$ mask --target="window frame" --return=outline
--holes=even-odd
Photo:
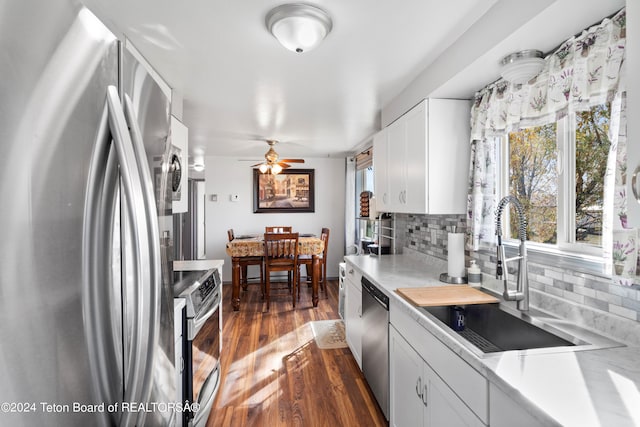
[[[569,113],[557,121],[556,134],[556,147],[558,170],[558,183],[557,242],[553,244],[526,241],[530,260],[544,264],[552,263],[557,266],[609,277],[611,272],[604,259],[604,249],[602,245],[598,247],[584,243],[576,242],[575,181],[576,123],[576,113]],[[499,183],[496,187],[499,193],[498,201],[509,194],[509,132],[498,139],[500,145],[497,151],[499,157],[497,171]],[[504,234],[504,242],[508,254],[517,255],[519,242],[517,238],[512,237],[508,226],[510,213],[508,209],[504,212],[503,223],[505,227]],[[602,242],[606,240],[603,235]]]

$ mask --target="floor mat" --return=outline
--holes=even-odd
[[[310,322],[314,337],[319,348],[322,349],[330,349],[343,348],[347,347],[344,322],[339,319],[334,320],[314,321]]]

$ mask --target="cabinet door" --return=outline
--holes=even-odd
[[[362,293],[360,284],[357,285],[350,280],[346,280],[345,289],[345,318],[346,340],[349,347],[361,370],[362,369],[361,352],[362,345],[361,341],[362,335],[361,319],[362,313]]]
[[[405,192],[403,196],[404,202],[404,211],[407,213],[425,213],[429,212],[428,198],[427,173],[427,108],[426,101],[423,101],[404,116],[406,135],[406,152],[404,168],[405,172]],[[439,182],[438,185],[444,187],[443,182]]]
[[[428,188],[428,213],[433,214],[464,214],[466,210],[468,183],[470,145],[469,140],[470,133],[468,124],[470,111],[470,102],[461,100],[437,99],[429,99],[427,120],[428,160],[426,167],[427,174],[425,178]]]
[[[387,147],[387,129],[383,129],[374,136],[373,148],[374,178],[374,192],[376,199],[376,207],[378,211],[386,212],[390,212],[389,205],[390,198],[389,195],[388,168]]]
[[[434,427],[444,426],[448,425],[453,426],[476,426],[480,427],[485,425],[474,414],[453,392],[437,375],[425,362],[424,369],[424,375],[426,379],[426,383],[424,393],[424,398],[427,403],[426,419],[425,426]]]
[[[388,137],[387,142],[388,170],[387,170],[389,186],[388,188],[390,197],[389,206],[392,212],[405,212],[406,174],[406,156],[407,158],[406,147],[407,142],[406,133],[406,125],[404,116],[403,116],[387,128]]]
[[[415,351],[404,339],[393,326],[390,326],[389,344],[390,364],[390,426],[394,427],[417,426],[423,425],[425,407],[421,395],[425,383],[422,375],[423,361]]]
[[[539,427],[543,425],[525,410],[521,407],[506,394],[496,387],[495,385],[491,384],[490,389],[490,425],[493,427],[508,427],[513,426],[513,420],[518,420],[518,427]]]

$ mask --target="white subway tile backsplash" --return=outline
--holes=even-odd
[[[614,305],[621,306],[622,306],[622,297],[607,293],[607,292],[596,291],[596,298]]]
[[[530,302],[534,305],[571,320],[605,331],[618,329],[615,317],[627,323],[629,318],[637,323],[640,318],[640,286],[636,284],[629,286],[621,286],[612,279],[569,270],[551,265],[542,265],[529,261],[529,277],[532,290]],[[429,255],[447,261],[447,234],[451,226],[456,226],[458,232],[466,232],[466,215],[420,215],[396,214],[397,240],[397,247],[409,247],[423,254]],[[483,249],[477,252],[466,253],[467,260],[475,259],[485,275],[491,276],[495,275],[495,251]],[[510,287],[515,287],[515,280],[511,274],[509,280]],[[640,342],[640,338],[629,338],[634,335],[630,333],[628,338]],[[636,324],[632,329],[640,328],[640,324]]]
[[[546,268],[545,271],[545,275],[553,279],[562,280],[564,279],[564,277],[563,273],[550,268]]]
[[[549,285],[553,285],[554,283],[554,279],[552,278],[551,277],[538,275],[537,277],[536,275],[536,281],[538,281],[544,284]]]
[[[575,274],[569,273],[564,273],[563,276],[563,281],[572,283],[575,285],[579,285],[584,286],[585,284],[585,278]]]
[[[596,297],[596,293],[595,290],[586,287],[582,285],[575,285],[574,283],[573,291],[574,293],[594,298]]]

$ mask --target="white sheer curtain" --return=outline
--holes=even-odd
[[[497,148],[499,144],[499,137],[489,137],[481,140],[474,140],[471,144],[471,155],[469,181],[467,228],[467,249],[476,251],[493,243],[495,239],[495,230],[494,213],[497,202],[497,196],[498,192],[496,188],[497,180]]]
[[[468,203],[468,250],[478,250],[484,242],[493,243],[495,229],[493,223],[497,192],[495,186],[497,181],[496,168],[496,138],[519,129],[554,122],[571,112],[583,111],[609,100],[622,100],[624,67],[624,51],[626,39],[626,12],[624,8],[615,15],[567,40],[555,51],[545,58],[545,66],[540,74],[526,84],[516,85],[501,79],[489,85],[477,93],[471,113],[471,133],[472,155],[470,163],[470,181]],[[611,167],[608,176],[616,176],[615,168],[622,164],[616,160],[626,157],[626,144],[618,144],[620,135],[626,135],[626,121],[620,121],[620,114],[624,114],[625,102],[619,102],[616,117],[613,112],[611,120],[616,127],[612,141],[616,140],[616,149],[611,151],[609,163]],[[605,186],[605,200],[612,201],[615,188],[613,178]],[[605,218],[606,224],[612,225],[612,218]]]

